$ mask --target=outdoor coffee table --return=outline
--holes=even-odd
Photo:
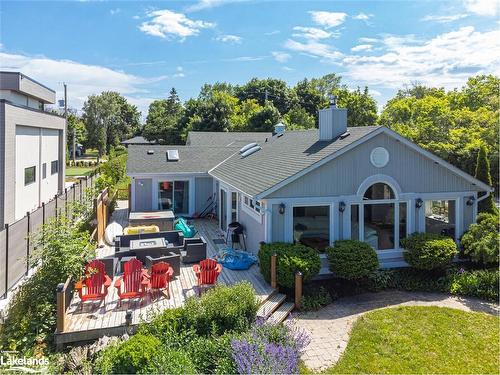
[[[158,237],[160,238],[139,239],[130,241],[130,250],[134,252],[139,260],[144,262],[146,256],[157,257],[165,253],[167,246],[165,239]]]
[[[153,225],[157,225],[161,231],[170,231],[173,229],[174,213],[170,209],[165,211],[138,212],[130,212],[129,217],[129,224],[132,226]]]

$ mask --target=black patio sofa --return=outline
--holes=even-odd
[[[162,231],[164,232],[149,233],[115,236],[115,253],[121,253],[125,251],[129,251],[130,247],[130,241],[133,240],[145,239],[158,238],[164,238],[167,244],[167,250],[170,252],[175,252],[180,254],[180,251],[184,249],[185,240],[182,232],[178,231]]]

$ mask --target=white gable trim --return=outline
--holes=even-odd
[[[255,198],[259,200],[278,190],[319,167],[325,164],[365,142],[380,134],[384,133],[394,138],[415,151],[430,159],[473,184],[487,191],[491,192],[495,190],[486,184],[447,162],[431,153],[418,146],[404,137],[393,131],[385,127],[380,127],[354,142],[348,145],[315,163],[292,176],[291,176],[259,194],[257,194]]]
[[[391,187],[395,195],[395,199],[399,199],[402,194],[402,191],[397,181],[393,178],[387,175],[381,174],[377,174],[368,177],[361,183],[357,191],[356,195],[362,200],[365,193],[367,189],[371,186],[376,183],[385,183]]]

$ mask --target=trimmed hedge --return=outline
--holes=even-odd
[[[326,248],[330,270],[338,277],[351,280],[363,278],[369,275],[378,269],[379,265],[377,254],[371,246],[364,242],[353,240],[343,240],[335,242],[333,247]]]
[[[269,244],[262,244],[259,250],[258,254],[261,272],[267,282],[270,282],[271,274],[270,265],[271,267],[271,257],[275,252],[277,255],[277,281],[278,285],[288,288],[293,288],[295,281],[295,272],[300,271],[303,276],[303,281],[309,280],[319,273],[321,265],[319,254],[316,250],[301,244],[279,243],[271,243]]]
[[[404,255],[405,260],[408,264],[417,269],[426,270],[443,269],[450,265],[454,257],[457,255],[458,251],[456,243],[451,238],[436,234],[428,233],[414,233],[410,236],[402,240],[402,245],[405,250]]]

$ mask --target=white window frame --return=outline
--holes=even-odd
[[[262,217],[265,210],[263,204],[259,201],[257,201],[246,195],[240,193],[241,197],[241,204],[242,210],[254,219],[260,223],[262,223]],[[254,203],[252,208],[251,204],[252,202],[256,202],[258,206],[258,209],[259,210],[254,209],[257,207],[255,203]]]

